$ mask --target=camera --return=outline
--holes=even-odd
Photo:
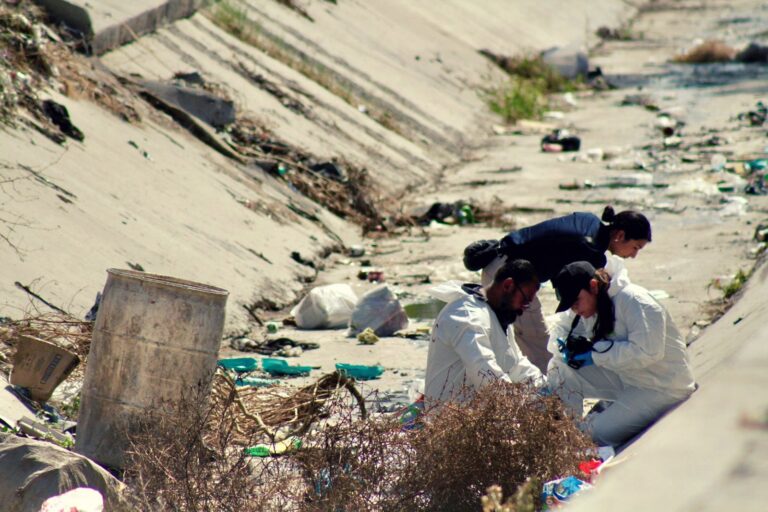
[[[593,347],[593,341],[583,336],[577,336],[570,334],[565,341],[565,348],[567,352],[573,355],[581,354],[587,352],[592,351]]]

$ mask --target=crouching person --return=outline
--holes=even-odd
[[[427,408],[436,405],[443,401],[464,399],[487,383],[497,380],[512,382],[530,382],[538,387],[546,382],[540,371],[523,355],[515,342],[511,325],[533,299],[539,288],[539,283],[533,266],[526,260],[514,260],[505,264],[498,270],[492,283],[486,288],[476,285],[460,285],[454,282],[434,288],[433,295],[448,303],[439,314],[433,327],[427,362],[425,385],[425,397]]]
[[[685,344],[667,311],[642,287],[624,282],[610,282],[610,276],[585,261],[567,264],[552,281],[560,300],[557,312],[567,311],[552,328],[548,348],[553,355],[548,368],[548,385],[580,419],[583,413],[583,398],[606,399],[614,402],[601,412],[590,413],[583,424],[598,445],[618,446],[640,432],[668,410],[688,397],[696,388]]]

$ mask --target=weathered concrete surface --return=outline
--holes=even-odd
[[[763,511],[768,500],[768,416],[768,300],[768,261],[758,267],[738,303],[691,347],[700,388],[690,399],[663,419],[621,455],[619,464],[605,471],[596,490],[575,501],[568,509],[577,512],[612,510],[717,511],[727,510]]]
[[[0,132],[0,166],[4,177],[19,179],[0,191],[0,214],[14,223],[0,225],[19,252],[4,245],[0,260],[0,292],[5,297],[1,312],[16,318],[31,310],[29,297],[13,285],[17,281],[34,287],[44,298],[79,316],[86,312],[104,283],[106,268],[139,264],[148,271],[211,284],[230,290],[227,331],[244,330],[250,317],[244,307],[266,299],[279,306],[295,301],[315,271],[290,259],[292,250],[309,259],[359,239],[359,229],[302,197],[284,181],[223,157],[138,100],[142,124],[127,124],[89,101],[50,93],[68,108],[73,122],[85,133],[85,142],[59,147],[28,128]],[[497,0],[477,9],[458,2],[421,4],[353,1],[334,4],[317,0],[307,4],[314,23],[276,1],[246,2],[245,14],[277,37],[271,41],[294,47],[331,78],[340,78],[341,90],[330,91],[283,62],[235,38],[200,13],[161,28],[98,59],[117,75],[136,73],[149,80],[167,80],[178,72],[199,71],[207,81],[224,87],[236,103],[238,115],[255,119],[285,141],[323,160],[338,156],[369,170],[377,194],[397,205],[404,190],[436,180],[447,165],[456,164],[496,121],[476,92],[487,75],[499,80],[503,75],[476,52],[482,46],[503,53],[529,47],[536,49],[584,39],[584,13],[588,11],[591,24],[614,24],[634,11],[618,0],[562,2],[563,10],[549,10],[528,1],[513,5]],[[168,4],[148,1],[91,3],[87,12],[95,32],[126,23],[139,14]],[[392,123],[360,111],[375,104],[391,115]],[[345,90],[361,101],[342,99]],[[53,184],[73,194],[74,198],[53,188]],[[65,5],[85,6],[80,1]]]
[[[142,35],[157,30],[160,26],[192,14],[203,4],[205,0],[100,0],[96,2],[89,2],[85,0],[34,0],[48,11],[54,23],[63,23],[84,35],[90,46],[91,51],[97,55],[131,41]]]

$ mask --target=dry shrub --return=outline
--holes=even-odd
[[[509,496],[530,479],[537,483],[577,473],[578,462],[586,459],[588,450],[593,447],[591,441],[577,429],[556,397],[541,397],[525,385],[511,385],[499,382],[491,384],[469,401],[462,404],[447,404],[428,413],[428,420],[423,430],[403,431],[397,419],[383,418],[356,420],[348,416],[337,417],[305,438],[307,447],[294,457],[305,478],[302,510],[459,511],[478,509],[485,489],[496,483]]]
[[[396,414],[362,418],[356,400],[346,393],[337,393],[324,402],[324,412],[302,438],[303,448],[282,457],[248,460],[242,452],[243,443],[256,442],[261,433],[248,440],[239,429],[235,393],[214,395],[209,406],[201,395],[167,407],[162,415],[156,409],[133,431],[126,478],[141,508],[170,510],[307,511],[450,511],[479,510],[485,489],[498,484],[500,493],[517,496],[516,503],[536,501],[541,482],[577,473],[577,462],[586,459],[592,444],[575,426],[556,397],[543,397],[524,385],[493,383],[465,404],[448,404],[428,412],[422,430],[404,430]]]
[[[701,63],[712,63],[732,61],[737,51],[720,40],[707,40],[685,53],[674,58],[675,62],[694,64]]]
[[[235,422],[230,416],[214,413],[216,404],[209,402],[203,392],[199,391],[176,402],[167,402],[149,411],[132,424],[128,434],[129,448],[126,454],[125,482],[130,486],[132,499],[139,510],[207,511],[211,510],[234,511],[255,510],[250,503],[257,494],[256,483],[246,456],[232,441],[235,433]]]

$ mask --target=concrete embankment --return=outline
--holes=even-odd
[[[50,302],[79,315],[87,311],[105,281],[105,268],[131,266],[229,288],[228,329],[242,329],[250,318],[249,309],[279,307],[294,301],[317,271],[298,260],[314,260],[358,239],[360,228],[301,195],[282,178],[217,153],[170,118],[113,81],[115,75],[126,81],[143,80],[168,81],[177,73],[195,71],[234,100],[240,117],[267,128],[275,137],[323,162],[337,157],[369,170],[374,193],[394,205],[405,189],[435,180],[446,166],[460,161],[464,149],[481,141],[494,121],[477,92],[480,86],[503,75],[476,52],[486,47],[498,53],[541,49],[557,44],[583,43],[585,34],[602,24],[617,25],[634,11],[618,0],[559,2],[557,10],[532,1],[509,3],[498,0],[479,7],[460,2],[310,2],[302,14],[278,2],[232,2],[238,23],[262,37],[263,47],[250,46],[222,28],[213,15],[200,12],[185,18],[198,2],[46,2],[54,16],[84,33],[98,54],[137,35],[139,39],[95,57],[79,72],[90,90],[80,90],[78,84],[57,83],[44,93],[68,108],[73,123],[85,134],[85,140],[56,144],[33,129],[22,127],[0,133],[3,174],[17,180],[2,206],[3,216],[13,220],[4,233],[16,250],[3,250],[0,289],[6,299],[3,314],[15,317],[30,308],[29,297],[12,283],[30,286]],[[85,99],[89,96],[131,105],[143,120],[130,122]]]

